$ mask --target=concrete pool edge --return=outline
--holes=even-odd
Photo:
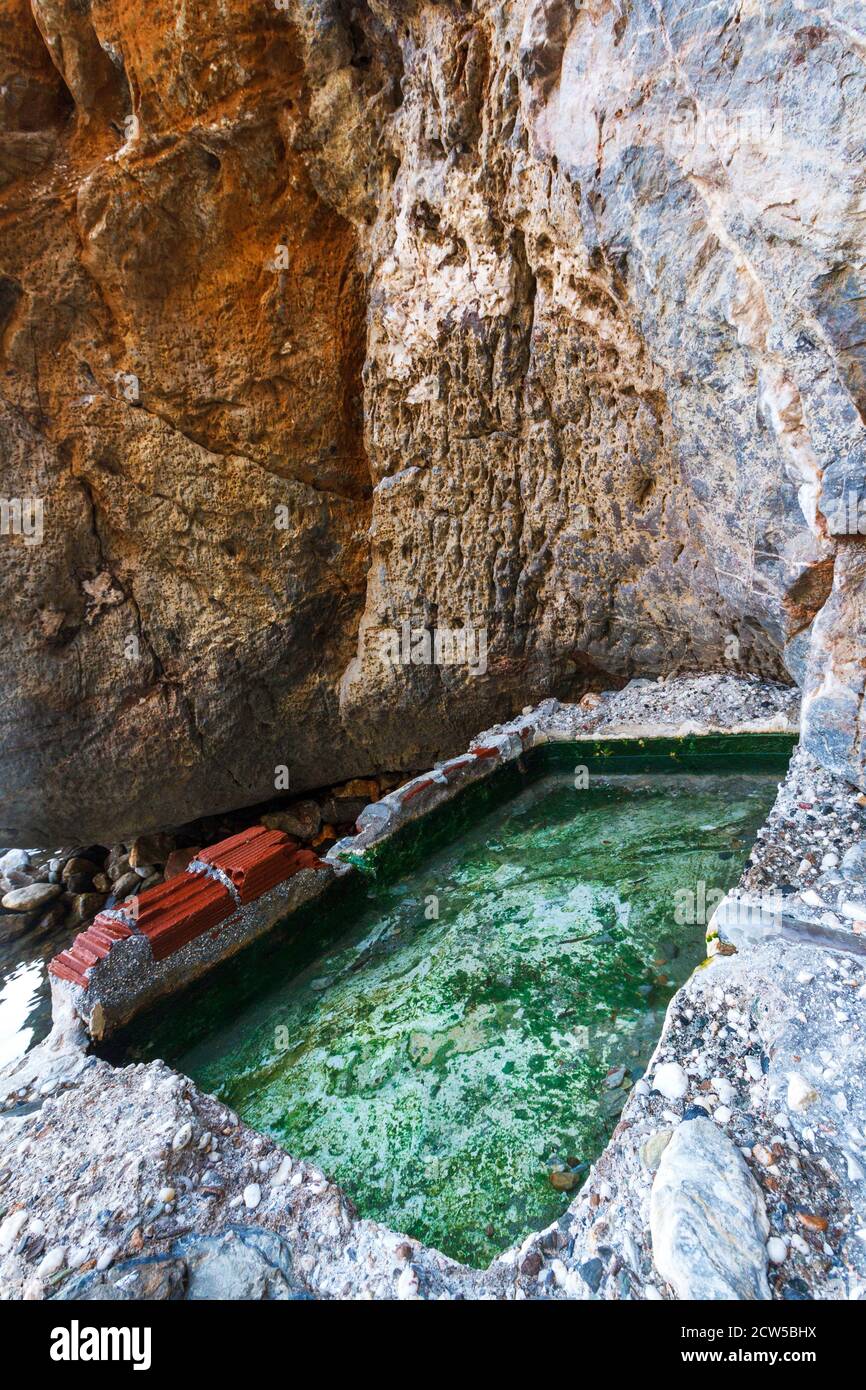
[[[642,1158],[642,1148],[682,1124],[688,1104],[636,1089],[607,1148],[563,1219],[500,1256],[487,1271],[474,1271],[375,1223],[360,1221],[339,1189],[311,1166],[291,1159],[161,1062],[119,1069],[86,1055],[87,1040],[80,1022],[59,998],[53,1037],[4,1074],[8,1111],[0,1116],[5,1144],[28,1156],[4,1182],[5,1204],[47,1221],[49,1241],[70,1246],[97,1227],[97,1209],[109,1201],[134,1212],[146,1193],[175,1182],[176,1210],[144,1228],[148,1254],[170,1255],[176,1229],[191,1228],[205,1239],[222,1239],[238,1219],[280,1235],[291,1247],[299,1275],[312,1295],[327,1298],[687,1298],[654,1267],[650,1236],[650,1209],[654,1175]],[[718,957],[680,990],[670,1005],[654,1061],[678,1058],[688,1066],[696,1008],[719,993],[740,1003],[739,1013],[771,1005],[759,1026],[769,1055],[764,1098],[743,1093],[727,1126],[753,1125],[755,1143],[746,1162],[759,1181],[777,1181],[780,1198],[817,1210],[826,1197],[816,1188],[798,1193],[784,1156],[772,1165],[782,1169],[777,1179],[755,1154],[772,1152],[777,1116],[791,1067],[810,1068],[819,1046],[834,1049],[839,1030],[823,989],[844,988],[848,1011],[866,1013],[866,979],[859,961],[836,968],[834,954],[813,947],[766,940],[738,955]],[[787,1295],[773,1282],[773,1297],[858,1297],[866,1272],[842,1266],[860,1255],[855,1237],[842,1250],[840,1267],[814,1272],[808,1260],[828,1258],[790,1248],[785,1277],[808,1290]],[[838,1141],[819,1134],[823,1161],[843,1174],[832,1195],[838,1207],[847,1202],[849,1227],[866,1229],[866,1214],[856,1175],[858,1156],[841,1130]],[[85,1276],[94,1282],[122,1278],[130,1298],[158,1296],[136,1284],[135,1230],[113,1248],[102,1234],[88,1250],[107,1259],[104,1270]],[[4,1296],[49,1297],[69,1271],[49,1282],[11,1248],[0,1252]],[[220,1126],[227,1131],[221,1192],[202,1198],[202,1145]],[[75,1200],[76,1216],[63,1215],[37,1193],[41,1179],[46,1195],[53,1181]],[[864,1130],[863,1096],[848,1076],[839,1075],[847,1090],[850,1120]],[[259,1178],[260,1200],[252,1209],[244,1201],[252,1166],[261,1161],[277,1165]],[[831,1122],[836,1092],[822,1085],[815,1105],[822,1130]],[[848,807],[856,792],[838,779],[821,794]],[[94,1194],[92,1178],[78,1175],[89,1158],[110,1191]],[[783,804],[788,781],[797,797],[803,769],[797,764],[779,792]],[[712,1054],[709,1067],[726,1068],[742,1092],[735,1066]],[[50,1133],[33,1141],[46,1120]],[[818,1239],[809,1228],[800,1228],[811,1243]],[[761,687],[746,682],[753,697]]]

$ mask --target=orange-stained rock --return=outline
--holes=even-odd
[[[293,786],[322,785],[367,769],[340,729],[337,686],[354,650],[365,585],[371,484],[363,447],[361,392],[365,305],[354,229],[317,194],[288,129],[303,100],[303,76],[290,17],[263,0],[203,1],[181,15],[177,0],[157,0],[145,9],[115,0],[80,6],[61,0],[27,0],[0,0],[0,170],[3,493],[44,498],[45,534],[39,546],[0,539],[3,645],[19,654],[0,709],[0,754],[4,767],[3,844],[111,841],[274,795],[276,766],[289,765]]]

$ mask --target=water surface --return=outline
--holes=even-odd
[[[393,883],[367,885],[360,900],[346,899],[307,917],[303,939],[272,945],[265,958],[238,960],[184,1011],[177,999],[147,1023],[148,1041],[133,1049],[136,1056],[162,1055],[297,1156],[313,1160],[347,1189],[363,1215],[384,1221],[463,1260],[484,1265],[505,1246],[560,1215],[575,1193],[554,1190],[550,1173],[561,1165],[587,1165],[599,1155],[658,1038],[667,1001],[704,955],[704,922],[686,920],[689,900],[675,895],[732,887],[776,792],[775,774],[592,775],[588,789],[576,790],[569,776],[549,775],[482,819],[469,833]]]

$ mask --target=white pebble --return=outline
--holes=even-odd
[[[397,1282],[396,1292],[398,1299],[404,1300],[417,1298],[419,1291],[419,1283],[418,1278],[411,1264],[407,1264],[403,1270]]]
[[[49,1277],[56,1273],[63,1267],[66,1254],[66,1247],[56,1246],[47,1251],[38,1265],[36,1272],[37,1276],[44,1279]]]
[[[5,1219],[0,1227],[0,1251],[5,1251],[11,1248],[29,1217],[29,1213],[25,1208],[13,1213]]]
[[[189,1143],[192,1137],[192,1123],[186,1123],[176,1133],[172,1141],[172,1148],[176,1151],[185,1148]]]
[[[261,1200],[261,1190],[259,1184],[249,1184],[244,1188],[243,1195],[243,1199],[245,1206],[249,1209],[255,1209],[259,1204]]]
[[[779,1237],[775,1236],[768,1239],[766,1248],[769,1260],[775,1264],[780,1264],[784,1262],[788,1254],[786,1242]]]
[[[787,1100],[788,1105],[791,1109],[799,1111],[805,1110],[815,1102],[818,1098],[817,1092],[801,1074],[796,1072],[791,1072],[788,1079]]]
[[[292,1160],[289,1156],[285,1156],[280,1165],[272,1180],[273,1186],[279,1186],[283,1185],[287,1182],[292,1170]]]
[[[736,1094],[736,1089],[727,1079],[720,1077],[712,1077],[711,1084],[716,1094],[723,1105],[729,1105],[735,1100]]]
[[[117,1253],[117,1247],[111,1246],[105,1249],[99,1256],[96,1263],[96,1270],[101,1272],[107,1269],[113,1262]]]
[[[715,1122],[721,1125],[727,1124],[732,1117],[732,1112],[730,1108],[726,1106],[721,1105],[716,1108],[713,1114],[713,1118]]]
[[[686,1075],[679,1063],[672,1062],[657,1067],[653,1077],[653,1088],[658,1091],[669,1100],[681,1099],[686,1093],[688,1086]]]

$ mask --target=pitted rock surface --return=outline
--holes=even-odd
[[[282,766],[295,792],[376,770],[424,767],[529,702],[666,672],[736,670],[805,683],[804,742],[827,767],[860,781],[862,537],[850,496],[864,486],[863,225],[859,162],[866,112],[862,7],[851,0],[696,6],[672,0],[571,5],[530,0],[457,6],[293,0],[285,7],[203,0],[193,14],[166,0],[141,15],[115,0],[5,0],[2,19],[3,433],[5,493],[45,501],[43,542],[4,535],[0,556],[5,662],[0,721],[7,845],[99,841],[269,798]],[[382,640],[407,625],[486,632],[485,667],[383,661]]]

